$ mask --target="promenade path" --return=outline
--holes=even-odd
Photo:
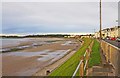
[[[112,66],[107,62],[105,56],[103,54],[102,50],[100,49],[101,63],[101,64],[91,67],[93,68],[88,68],[86,75],[89,76],[114,76],[114,70]]]

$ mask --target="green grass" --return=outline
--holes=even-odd
[[[84,39],[84,43],[78,51],[70,58],[64,63],[50,74],[50,76],[72,76],[72,75],[74,72],[77,66],[80,61],[80,57],[83,55],[90,43],[91,43],[92,39],[88,38],[84,38],[83,41]]]
[[[91,57],[89,61],[89,67],[91,67],[95,65],[99,65],[101,63],[100,50],[100,43],[96,40],[94,40],[94,43],[92,49]]]

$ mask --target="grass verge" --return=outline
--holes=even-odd
[[[94,43],[92,49],[91,57],[90,58],[88,66],[89,64],[89,67],[91,67],[95,65],[99,65],[101,63],[100,50],[100,44],[95,38]]]
[[[78,51],[70,58],[64,63],[50,74],[50,76],[72,76],[72,75],[74,72],[77,66],[80,61],[80,57],[83,55],[90,43],[91,43],[92,39],[88,38],[84,38],[83,41],[84,39],[84,43]]]

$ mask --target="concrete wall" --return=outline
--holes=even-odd
[[[120,76],[120,49],[104,41],[101,41],[101,47],[103,51],[104,56],[105,55],[107,62],[109,62],[111,65],[112,63],[112,65],[115,69],[115,74],[116,76]]]

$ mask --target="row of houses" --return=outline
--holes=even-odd
[[[77,38],[75,39],[84,38],[93,38],[94,34],[87,34],[85,35],[76,35],[64,36],[66,38]]]
[[[115,26],[115,27],[103,29],[101,32],[102,34],[102,38],[111,37],[120,37],[120,26]],[[95,38],[99,38],[100,36],[100,32],[95,32]]]

